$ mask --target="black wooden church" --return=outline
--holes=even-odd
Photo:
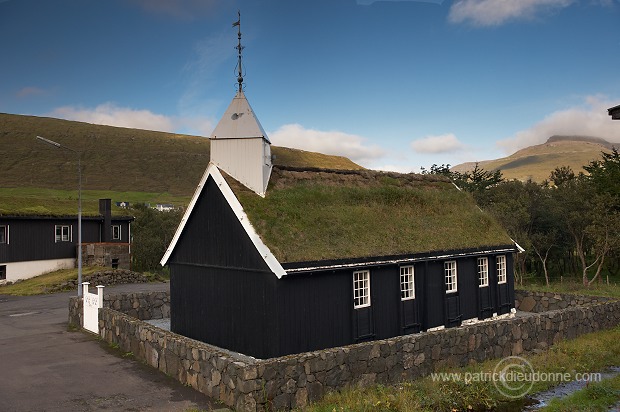
[[[160,263],[170,266],[171,330],[176,333],[262,359],[447,327],[510,313],[514,307],[513,256],[517,247],[495,220],[478,209],[471,197],[440,176],[375,172],[294,168],[272,166],[270,142],[243,93],[240,79],[239,90],[211,136],[211,159],[172,241]]]

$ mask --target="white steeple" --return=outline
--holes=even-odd
[[[272,168],[270,141],[255,115],[242,91],[239,90],[210,137],[211,145],[211,162],[244,185],[261,196],[265,194]]]
[[[272,161],[270,147],[270,141],[246,98],[243,92],[243,81],[241,61],[241,52],[243,48],[241,44],[240,19],[239,13],[239,20],[232,25],[239,28],[238,34],[239,42],[237,47],[238,51],[238,81],[239,87],[237,93],[209,138],[211,142],[211,162],[244,185],[261,196],[265,195],[272,168]]]

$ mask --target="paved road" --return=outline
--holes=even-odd
[[[69,331],[67,325],[69,297],[75,293],[59,293],[59,294],[24,297],[0,295],[0,411],[150,411],[171,411],[208,410],[221,407],[202,394],[135,360],[124,358],[94,336],[84,332]],[[143,284],[139,285],[125,285],[106,288],[107,293],[125,291],[166,290],[168,284]]]

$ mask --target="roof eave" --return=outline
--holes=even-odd
[[[306,262],[297,262],[283,263],[283,266],[288,274],[297,274],[313,272],[361,268],[365,267],[410,264],[418,262],[442,260],[467,257],[479,256],[491,254],[512,253],[519,251],[518,247],[514,244],[510,245],[501,245],[459,250],[427,252],[404,255],[370,257]]]

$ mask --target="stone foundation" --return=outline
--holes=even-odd
[[[164,299],[134,295],[130,299],[121,298],[118,302],[131,302],[131,308],[121,303],[117,311],[105,303],[99,314],[100,337],[110,343],[117,344],[124,350],[183,383],[240,411],[284,410],[305,405],[322,397],[326,391],[333,390],[349,385],[391,384],[424,376],[442,366],[462,366],[470,363],[543,349],[564,339],[571,339],[583,334],[620,325],[620,302],[609,300],[540,313],[520,313],[517,317],[431,332],[410,335],[264,360],[259,360],[226,351],[155,327],[121,312],[127,310],[141,312],[134,304],[143,300],[147,307],[142,315],[154,315],[156,311],[147,309],[151,303]],[[77,319],[74,313],[79,307],[78,298],[73,298],[69,319]],[[519,292],[522,301],[526,302],[527,292]],[[557,301],[572,302],[572,298],[557,299]],[[532,299],[542,302],[545,295]]]

